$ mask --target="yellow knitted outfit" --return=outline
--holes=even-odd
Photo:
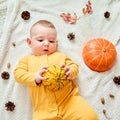
[[[33,120],[99,120],[99,119],[95,112],[85,100],[80,96],[78,88],[74,82],[73,80],[77,77],[78,73],[78,65],[74,63],[73,62],[73,61],[64,54],[62,53],[56,52],[50,55],[34,56],[35,55],[30,56],[26,56],[21,59],[16,67],[14,71],[14,74],[16,81],[22,84],[27,86],[29,90],[34,108]],[[68,84],[61,89],[56,91],[51,91],[45,87],[44,86],[43,84],[37,85],[36,86],[35,79],[36,73],[37,73],[39,69],[45,65],[49,65],[56,64],[60,65],[63,64],[63,63],[69,66],[72,74],[72,78]]]

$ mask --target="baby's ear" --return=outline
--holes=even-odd
[[[29,47],[31,47],[31,39],[29,38],[27,38],[26,41]]]

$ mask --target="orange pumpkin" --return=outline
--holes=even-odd
[[[90,68],[95,71],[102,72],[109,70],[114,65],[116,58],[117,54],[115,46],[109,41],[103,38],[95,38],[97,39],[93,39],[87,42],[83,49],[82,54],[85,64]]]

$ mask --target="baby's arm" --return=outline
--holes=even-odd
[[[19,62],[14,70],[14,76],[16,81],[21,84],[29,86],[35,86],[36,85],[35,80],[35,78],[36,72],[29,72],[28,69],[28,57],[26,56],[24,57],[23,58],[19,60]]]
[[[41,80],[45,79],[41,76],[44,71],[45,73],[45,68],[47,67],[44,67],[40,70],[37,72],[32,72],[28,71],[28,61],[29,61],[28,57],[23,57],[19,62],[14,70],[14,76],[16,81],[21,84],[29,86],[35,86],[41,82]]]
[[[63,67],[66,71],[67,79],[71,79],[72,80],[76,78],[77,78],[79,71],[79,66],[70,59],[71,58],[66,57],[65,63],[61,66],[65,66]]]

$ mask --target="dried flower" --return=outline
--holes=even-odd
[[[115,76],[113,79],[114,83],[118,85],[120,85],[120,76]]]
[[[28,20],[30,17],[30,13],[28,11],[24,11],[21,13],[21,17],[25,20]]]
[[[91,5],[91,4],[90,0],[88,0],[88,3],[86,4],[86,8],[84,8],[82,9],[83,13],[84,14],[88,14],[86,13],[91,14],[93,11]]]
[[[15,108],[15,104],[13,102],[9,101],[5,104],[5,106],[7,111],[11,111],[12,112]]]
[[[63,13],[59,16],[62,17],[64,21],[70,23],[71,24],[75,24],[76,23],[78,18],[77,17],[76,13],[75,12],[73,16],[69,13]]]
[[[72,33],[69,33],[67,36],[68,39],[71,40],[75,39],[75,35],[72,31]]]
[[[2,79],[6,80],[9,79],[10,76],[8,72],[4,71],[1,75]]]
[[[109,18],[110,16],[110,12],[106,11],[104,14],[105,19],[106,18]]]
[[[103,98],[101,98],[101,103],[104,104],[105,104],[105,99]]]

